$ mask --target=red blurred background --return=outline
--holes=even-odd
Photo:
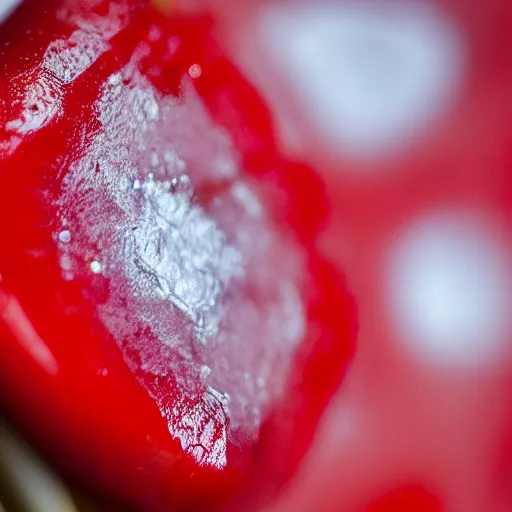
[[[279,123],[283,152],[312,162],[323,175],[335,212],[323,236],[323,249],[345,269],[360,306],[361,328],[358,353],[348,377],[325,414],[314,445],[293,484],[269,512],[390,510],[476,512],[509,510],[512,505],[510,489],[510,382],[512,375],[511,297],[512,51],[512,5],[509,1],[467,2],[462,0],[368,1],[339,0],[238,2],[227,0],[207,3],[219,19],[219,35],[241,67],[266,96]]]

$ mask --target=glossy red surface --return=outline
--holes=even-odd
[[[309,444],[321,412],[342,379],[355,344],[357,315],[343,278],[315,253],[316,236],[326,214],[322,187],[308,167],[281,159],[275,147],[271,119],[263,103],[214,43],[208,18],[165,20],[141,1],[44,2],[27,1],[0,29],[0,217],[2,221],[0,257],[0,394],[3,408],[24,433],[59,467],[89,486],[150,511],[208,509],[238,493],[246,508],[271,496],[291,474]]]

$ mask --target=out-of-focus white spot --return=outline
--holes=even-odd
[[[409,140],[420,132],[450,104],[462,81],[464,58],[464,49],[459,32],[442,13],[435,10],[431,2],[394,0],[395,1],[357,1],[310,3],[283,3],[263,10],[259,23],[259,36],[270,57],[275,59],[283,74],[293,86],[315,129],[333,149],[354,158],[380,156],[399,149]]]
[[[0,0],[0,22],[7,18],[14,9],[20,2],[21,4],[21,0]]]
[[[400,234],[391,251],[390,266],[387,270],[389,302],[394,323],[400,333],[399,338],[407,342],[419,355],[438,362],[474,366],[490,364],[502,355],[507,336],[510,332],[511,276],[509,247],[505,243],[497,225],[492,220],[474,215],[450,213],[430,215],[417,221]]]

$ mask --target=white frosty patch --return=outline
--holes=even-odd
[[[117,341],[127,364],[157,403],[172,432],[185,450],[200,463],[222,468],[226,463],[227,428],[243,430],[244,440],[256,435],[270,401],[282,393],[292,354],[304,333],[304,310],[295,280],[300,261],[295,248],[277,241],[272,227],[268,226],[261,201],[238,174],[239,162],[228,134],[212,122],[196,94],[185,79],[182,98],[162,97],[131,63],[119,73],[111,75],[95,108],[103,129],[94,135],[85,156],[71,167],[64,180],[61,204],[63,222],[56,233],[69,232],[59,244],[63,276],[67,279],[87,277],[92,282],[90,296],[99,298],[98,314]],[[196,196],[203,186],[221,188],[206,205],[200,204]],[[167,384],[184,397],[179,400],[164,390]]]
[[[51,43],[46,50],[39,68],[33,71],[25,78],[28,84],[24,90],[20,91],[22,98],[22,109],[19,117],[6,123],[6,131],[15,133],[14,138],[42,129],[52,121],[60,116],[62,107],[63,86],[72,82],[91,66],[109,47],[102,36],[77,29],[68,39],[60,39]]]
[[[29,78],[29,84],[23,93],[22,108],[21,115],[17,118],[6,123],[6,130],[22,135],[38,130],[49,124],[53,119],[59,115],[62,102],[62,93],[60,80],[50,72],[44,69],[37,73],[36,78],[32,83]]]
[[[43,59],[43,67],[54,73],[65,85],[72,82],[93,64],[109,47],[103,36],[93,33],[80,30],[75,30],[68,39],[62,39],[54,41],[48,46]]]
[[[49,44],[38,68],[32,70],[20,83],[26,82],[26,88],[18,92],[21,97],[21,112],[18,117],[6,122],[6,130],[12,133],[11,140],[5,149],[10,153],[15,150],[22,136],[45,127],[60,116],[62,107],[63,86],[71,83],[90,67],[109,47],[108,40],[124,27],[127,21],[128,5],[123,2],[111,2],[107,16],[91,13],[92,4],[88,3],[88,7],[83,13],[77,7],[76,2],[64,2],[56,16],[63,21],[78,28],[68,38],[58,39]]]
[[[136,291],[144,294],[149,298],[163,298],[169,300],[190,317],[194,324],[198,335],[204,341],[218,331],[221,315],[218,305],[221,293],[233,277],[242,277],[244,273],[241,263],[241,256],[238,251],[226,243],[226,236],[199,206],[192,205],[188,184],[189,179],[185,174],[173,181],[156,182],[151,173],[136,189],[143,206],[137,229],[132,239],[126,244],[126,250],[135,255],[137,268],[131,270],[137,274],[145,271],[151,278],[150,286],[140,289],[140,280],[134,275]]]

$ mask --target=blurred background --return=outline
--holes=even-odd
[[[174,2],[173,8],[195,11],[205,9],[215,14],[219,39],[239,66],[267,99],[278,126],[282,153],[310,162],[322,175],[335,210],[322,238],[322,248],[346,273],[359,302],[361,328],[357,355],[347,378],[324,415],[313,446],[294,481],[266,512],[330,512],[391,511],[503,512],[512,510],[512,411],[511,407],[512,355],[512,3],[508,0],[473,2],[463,0],[191,0]],[[72,512],[82,498],[72,497],[7,428],[0,428],[0,472],[9,512]],[[6,16],[16,0],[0,0],[0,16]]]

